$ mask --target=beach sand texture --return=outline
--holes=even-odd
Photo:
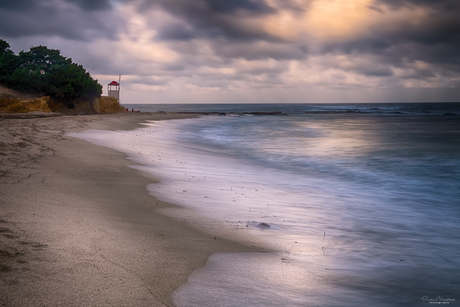
[[[107,129],[128,130],[136,127],[145,120],[159,120],[191,116],[167,113],[149,114],[121,114],[22,119],[0,119],[0,306],[173,306],[171,294],[187,280],[187,276],[196,268],[203,266],[210,255],[217,252],[249,252],[250,248],[206,234],[182,221],[178,221],[158,213],[157,209],[173,205],[159,202],[147,192],[146,185],[156,179],[127,166],[134,163],[128,161],[124,155],[111,149],[91,144],[83,140],[66,136],[66,132],[75,132],[91,129]]]

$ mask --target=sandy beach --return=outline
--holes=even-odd
[[[158,201],[147,192],[146,185],[153,182],[155,178],[127,166],[133,164],[122,154],[108,148],[93,145],[83,140],[70,137],[65,133],[96,129],[131,130],[146,120],[162,120],[192,116],[168,113],[124,114],[15,119],[0,119],[0,306],[173,306],[171,295],[195,269],[203,266],[210,255],[217,252],[244,252],[252,250],[248,247],[207,234],[185,223],[158,213],[158,209],[173,205]]]

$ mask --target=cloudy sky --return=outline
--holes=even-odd
[[[153,102],[371,102],[404,101],[460,101],[460,1],[456,0],[0,0],[0,37],[8,42],[16,53],[38,45],[60,50],[63,55],[82,65],[104,86],[122,74],[122,103]]]

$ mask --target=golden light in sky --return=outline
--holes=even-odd
[[[307,12],[304,20],[304,24],[308,30],[309,34],[314,37],[325,39],[331,38],[336,39],[342,37],[348,38],[352,36],[358,35],[366,32],[368,23],[371,23],[377,12],[368,8],[374,0],[357,0],[353,1],[345,0],[333,0],[323,1],[317,0],[312,3],[310,8]]]
[[[426,10],[422,8],[410,8],[406,7],[396,10],[392,10],[380,4],[378,10],[372,7],[376,4],[374,0],[316,0],[308,3],[304,3],[299,11],[277,9],[277,14],[268,16],[261,21],[263,29],[271,35],[287,41],[304,41],[308,42],[317,41],[344,41],[366,36],[370,35],[375,28],[384,28],[391,31],[392,27],[399,29],[400,24],[417,24],[423,21],[427,14]],[[276,2],[271,4],[276,7]]]
[[[371,24],[380,13],[369,8],[374,0],[358,0],[354,1],[342,0],[317,0],[305,5],[304,3],[303,12],[279,10],[277,14],[266,18],[263,22],[265,30],[271,34],[286,40],[295,40],[305,35],[310,38],[314,38],[323,40],[334,39],[347,38],[366,33],[369,24]]]

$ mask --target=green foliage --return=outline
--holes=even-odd
[[[0,81],[10,87],[18,90],[36,92],[64,102],[70,102],[76,99],[89,99],[100,97],[102,90],[102,86],[95,80],[90,75],[81,65],[72,62],[72,60],[61,55],[59,50],[53,49],[49,49],[44,46],[31,47],[28,52],[22,51],[17,55],[12,52],[8,43],[0,38]]]
[[[13,54],[13,52],[11,51],[9,43],[1,39],[0,40],[0,57],[4,55],[5,54]]]
[[[5,82],[7,78],[8,75],[12,73],[17,65],[16,61],[16,57],[13,52],[10,48],[10,45],[5,41],[1,39],[0,40],[0,82]]]

